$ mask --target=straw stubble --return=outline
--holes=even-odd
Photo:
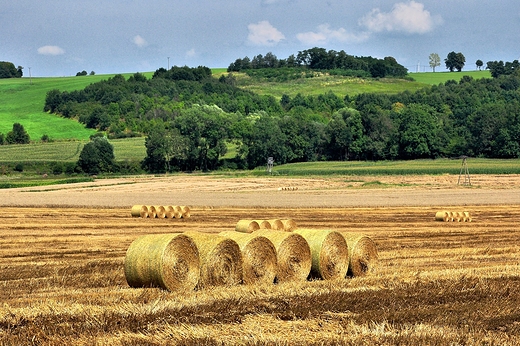
[[[273,284],[275,279],[277,268],[277,258],[276,249],[273,244],[268,238],[261,236],[233,231],[220,232],[220,235],[232,239],[239,245],[242,254],[243,264],[243,283],[247,285],[258,284]]]
[[[132,242],[126,253],[124,267],[125,277],[130,287],[159,287],[170,291],[189,290],[193,290],[196,286],[199,280],[200,274],[200,262],[198,249],[190,237],[182,234],[154,234],[142,236]]]
[[[331,279],[344,278],[348,270],[349,262],[349,249],[346,241],[342,234],[331,230],[302,229],[293,230],[294,232],[304,237],[310,247],[312,257],[311,278]]]

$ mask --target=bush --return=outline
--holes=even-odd
[[[15,171],[19,172],[23,172],[24,168],[24,165],[21,163],[17,163],[14,168]]]

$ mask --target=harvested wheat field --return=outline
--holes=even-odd
[[[396,187],[381,189],[349,190],[333,180],[326,182],[334,187],[325,190],[323,181],[300,180],[265,183],[260,189],[257,180],[204,179],[208,184],[192,182],[193,190],[171,189],[150,188],[153,178],[129,184],[102,181],[91,184],[0,191],[0,344],[5,345],[403,345],[520,345],[520,221],[519,180],[509,185],[483,185],[477,188],[463,188],[434,183],[420,184],[412,189]],[[212,286],[179,292],[155,288],[130,288],[125,278],[125,254],[134,240],[143,235],[196,231],[216,234],[234,230],[238,220],[293,219],[299,228],[333,230],[343,234],[358,233],[368,236],[377,244],[378,266],[367,275],[330,280],[294,281],[279,284],[261,283],[254,285]],[[147,219],[131,216],[131,207],[138,205],[189,205],[191,217],[178,219]],[[441,210],[458,210],[471,212],[472,222],[437,222],[434,215]],[[277,191],[278,186],[299,186],[296,191]],[[380,195],[379,203],[371,201]]]

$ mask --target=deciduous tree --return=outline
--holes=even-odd
[[[429,56],[429,65],[432,69],[434,73],[435,72],[435,68],[439,66],[440,66],[440,61],[441,63],[440,56],[436,53],[431,53]]]

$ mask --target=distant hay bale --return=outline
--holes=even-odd
[[[335,231],[329,230],[303,229],[298,229],[293,232],[304,237],[310,247],[312,259],[311,274],[311,278],[331,279],[344,278],[348,270],[349,264],[349,249],[346,241],[343,235]]]
[[[181,217],[185,219],[188,218],[190,218],[191,214],[190,208],[187,206],[180,206],[181,213]]]
[[[471,217],[469,212],[465,211],[463,213],[463,221],[466,222],[472,222],[472,217]]]
[[[170,205],[166,206],[165,207],[165,217],[170,219],[171,218],[175,218],[175,214],[174,207]]]
[[[198,249],[190,237],[182,234],[155,234],[142,236],[132,242],[126,253],[124,265],[124,270],[126,279],[129,286],[134,288],[143,287],[159,287],[170,291],[189,290],[193,290],[196,286],[200,277],[200,262]]]
[[[166,211],[164,206],[161,206],[157,205],[159,206],[154,206],[156,211],[156,218],[165,218],[166,216]]]
[[[269,222],[270,226],[271,229],[275,230],[279,230],[283,231],[284,229],[284,225],[281,220],[277,219],[274,219],[270,220],[266,220]]]
[[[242,263],[243,262],[240,248],[236,241],[214,234],[194,232],[191,231],[184,233],[192,239],[197,246],[200,258],[200,279],[197,287],[202,288],[210,286],[231,286],[240,284],[242,281],[243,270]]]
[[[180,206],[172,206],[174,215],[174,218],[182,218],[182,210]]]
[[[291,219],[284,219],[280,220],[282,221],[284,229],[284,231],[290,232],[296,229],[297,227],[297,225],[295,221]]]
[[[274,283],[277,270],[277,256],[276,249],[273,244],[268,238],[261,236],[233,231],[220,232],[220,235],[235,240],[239,246],[242,254],[243,264],[243,283],[247,285],[265,283],[270,284]]]
[[[236,225],[235,227],[235,231],[243,233],[251,233],[259,229],[260,229],[259,223],[253,220],[239,220]]]
[[[290,232],[283,232],[261,229],[252,233],[254,235],[263,236],[269,239],[275,247],[277,252],[277,263],[278,261],[276,280],[279,283],[291,281],[301,281],[306,280],[310,272],[312,263],[311,253],[309,245],[305,239],[301,235]]]
[[[378,254],[375,242],[369,237],[361,234],[353,233],[344,233],[343,235],[347,242],[349,250],[349,266],[347,274],[349,276],[364,276],[373,271],[377,265],[378,259]]]
[[[156,218],[157,214],[155,207],[156,206],[147,206],[148,210],[148,217],[151,218]]]
[[[271,229],[271,225],[268,220],[253,220],[257,222],[261,230],[262,229]]]
[[[435,220],[437,221],[441,221],[446,222],[450,221],[451,218],[448,211],[438,211],[440,212],[436,212],[435,216]]]
[[[453,212],[453,221],[460,222],[464,221],[463,220],[463,213],[461,212]]]
[[[148,216],[148,208],[144,205],[134,205],[131,209],[131,213],[132,217],[136,217],[147,218]]]

